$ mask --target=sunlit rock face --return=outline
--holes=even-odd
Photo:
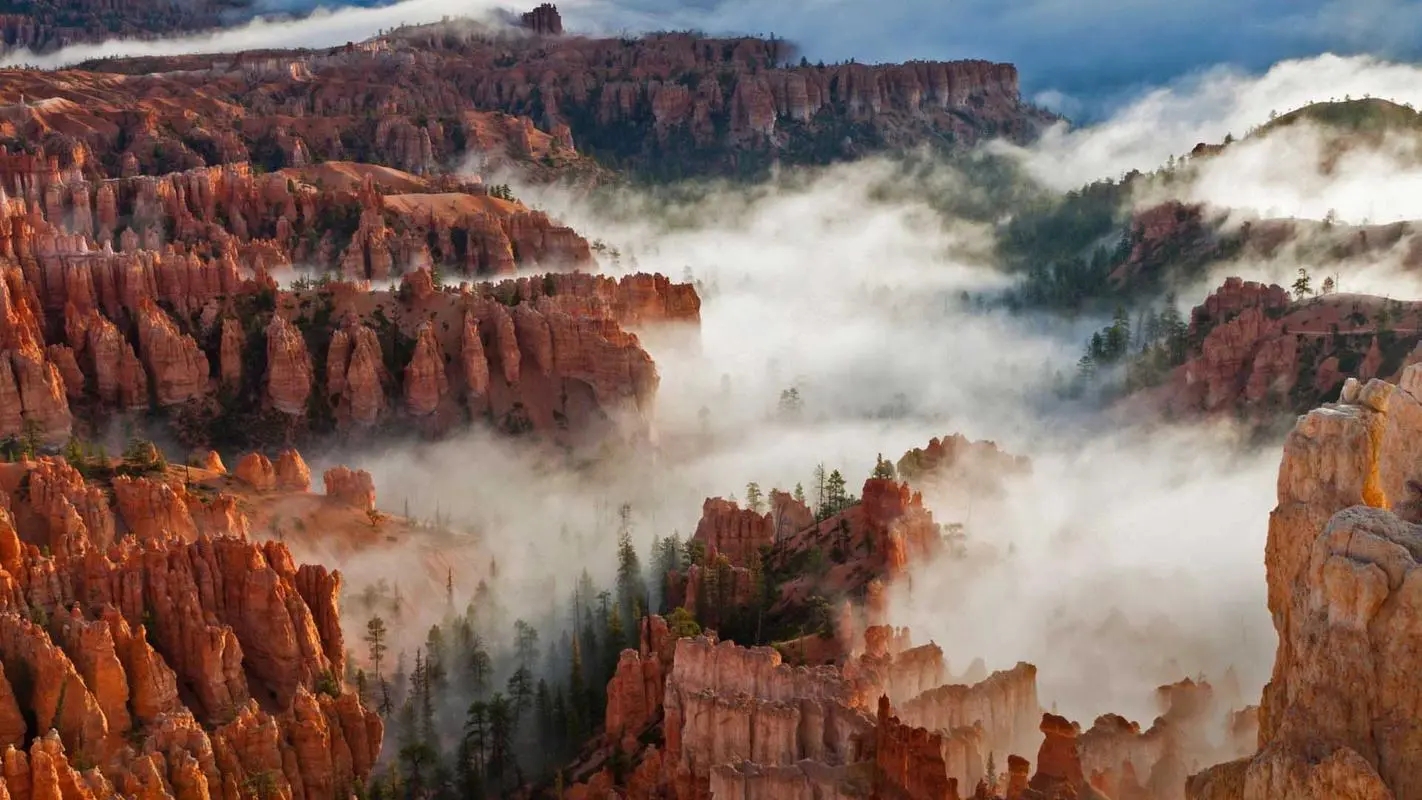
[[[1408,367],[1398,383],[1348,381],[1339,402],[1304,415],[1287,440],[1278,483],[1278,505],[1271,515],[1266,555],[1270,610],[1280,638],[1273,673],[1261,700],[1257,755],[1208,769],[1189,780],[1192,798],[1422,798],[1422,726],[1417,717],[1419,656],[1410,644],[1420,632],[1418,587],[1422,585],[1422,529],[1416,525],[1422,505],[1422,464],[1418,458],[1422,443],[1422,367]]]
[[[239,788],[262,782],[282,796],[339,799],[369,777],[380,751],[384,725],[344,681],[346,653],[339,618],[340,575],[320,566],[296,564],[283,543],[247,541],[245,518],[226,493],[190,493],[185,472],[115,477],[109,487],[88,483],[61,458],[47,457],[9,466],[0,486],[29,485],[29,492],[0,491],[0,740],[10,747],[0,781],[0,796],[70,798],[148,797],[205,800],[239,796]],[[247,474],[262,473],[286,491],[301,492],[305,463],[291,450],[272,464],[245,460]]]

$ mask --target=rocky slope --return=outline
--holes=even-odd
[[[1287,440],[1278,483],[1278,505],[1270,517],[1266,554],[1269,606],[1279,638],[1273,674],[1261,699],[1257,754],[1208,769],[1190,779],[1190,798],[1217,800],[1240,798],[1422,798],[1422,764],[1418,763],[1417,673],[1415,576],[1422,551],[1417,444],[1422,426],[1422,366],[1404,369],[1399,383],[1347,381],[1339,401],[1303,416]]]
[[[6,464],[0,481],[0,664],[0,735],[7,746],[0,795],[38,798],[234,798],[262,790],[289,797],[345,798],[369,775],[381,748],[382,722],[344,682],[346,657],[339,620],[340,574],[295,562],[284,544],[246,540],[246,523],[229,496],[192,493],[180,473],[95,461],[82,465],[94,473],[131,472],[89,481],[61,458]],[[303,466],[293,453],[278,462],[282,481],[299,481]]]
[[[908,562],[930,560],[941,547],[940,529],[922,503],[922,496],[896,480],[871,478],[864,483],[862,498],[841,511],[818,518],[804,504],[781,492],[771,492],[769,511],[759,512],[720,498],[708,499],[691,542],[704,550],[704,558],[669,576],[668,604],[685,608],[696,618],[738,640],[749,640],[756,630],[767,637],[806,635],[783,646],[799,660],[813,663],[844,656],[853,643],[850,634],[825,630],[828,621],[815,619],[812,609],[822,601],[851,598],[872,608],[884,581],[906,577]]]
[[[1346,378],[1396,377],[1403,366],[1417,360],[1412,353],[1422,339],[1422,305],[1357,294],[1326,294],[1298,301],[1291,298],[1284,288],[1230,278],[1191,313],[1184,363],[1171,372],[1160,386],[1144,392],[1131,400],[1180,416],[1217,413],[1263,416],[1281,411],[1303,411],[1337,397]]]

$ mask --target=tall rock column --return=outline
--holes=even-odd
[[[1261,700],[1258,754],[1214,767],[1190,778],[1187,795],[1198,800],[1364,798],[1422,800],[1422,655],[1422,568],[1422,469],[1422,365],[1405,369],[1397,386],[1378,380],[1346,383],[1339,404],[1322,407],[1301,418],[1286,442],[1278,483],[1278,505],[1270,517],[1266,554],[1269,605],[1279,637],[1273,673]]]

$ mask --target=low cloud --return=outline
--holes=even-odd
[[[1224,66],[1168,86],[1152,90],[1099,124],[1073,129],[1064,124],[1049,129],[1031,148],[1006,150],[1017,154],[1035,177],[1046,184],[1066,191],[1094,180],[1117,178],[1132,170],[1149,171],[1162,167],[1170,158],[1186,155],[1198,143],[1221,143],[1229,134],[1238,138],[1269,121],[1271,113],[1282,114],[1315,102],[1370,96],[1402,103],[1422,104],[1422,68],[1364,57],[1326,55],[1315,58],[1282,62],[1257,77]]]
[[[721,189],[682,203],[625,192],[612,205],[575,202],[553,189],[515,186],[516,194],[620,249],[622,267],[691,276],[704,286],[703,325],[694,347],[649,332],[644,338],[663,376],[655,420],[659,443],[651,450],[609,451],[578,468],[519,444],[473,431],[454,441],[333,455],[372,470],[385,508],[429,517],[438,509],[474,533],[478,552],[496,560],[519,615],[557,621],[577,574],[586,567],[605,586],[613,574],[618,505],[631,504],[634,540],[644,549],[650,537],[693,532],[705,496],[743,495],[748,480],[767,489],[809,482],[815,463],[842,470],[856,491],[880,452],[891,458],[949,432],[991,439],[1035,462],[1031,476],[1013,483],[1003,503],[933,494],[926,499],[940,523],[967,522],[972,560],[921,565],[893,618],[915,627],[916,640],[938,639],[958,672],[978,656],[997,668],[1027,658],[1040,664],[1043,701],[1086,721],[1111,709],[1140,715],[1157,683],[1237,667],[1248,693],[1260,688],[1272,648],[1264,602],[1263,540],[1278,453],[1242,452],[1228,430],[1174,429],[1149,436],[1114,431],[1110,421],[1053,397],[1053,365],[1072,363],[1081,337],[1077,328],[975,308],[961,299],[1002,285],[988,257],[984,229],[940,217],[909,191],[886,200],[877,189],[903,179],[887,161],[868,161],[748,189]],[[778,394],[793,385],[805,399],[802,419],[777,418]],[[1112,682],[1090,679],[1106,658],[1113,665]]]
[[[456,14],[496,23],[505,4],[496,0],[469,0],[456,9],[443,0],[405,0],[391,5],[374,7],[341,6],[334,8],[318,7],[307,16],[295,20],[285,17],[259,17],[245,23],[215,31],[161,38],[127,38],[69,45],[52,52],[37,54],[27,49],[11,50],[0,57],[0,67],[32,67],[56,69],[94,59],[117,57],[138,57],[237,52],[255,49],[321,48],[367,39],[379,31],[405,25],[437,22]]]

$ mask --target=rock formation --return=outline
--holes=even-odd
[[[326,496],[365,511],[373,511],[376,506],[375,490],[370,474],[364,470],[351,470],[343,466],[338,466],[324,471],[323,478]]]
[[[260,453],[250,453],[240,459],[234,472],[235,477],[259,491],[269,491],[277,488],[277,473],[270,460],[264,455]]]
[[[309,490],[311,481],[310,471],[300,453],[293,449],[287,449],[280,453],[274,467],[276,487],[287,491],[304,492]]]
[[[1346,377],[1362,380],[1397,375],[1418,340],[1415,323],[1422,306],[1361,295],[1328,294],[1303,302],[1293,302],[1284,288],[1230,278],[1192,312],[1187,335],[1190,346],[1185,362],[1173,371],[1162,386],[1141,393],[1130,400],[1155,410],[1161,407],[1180,415],[1236,413],[1264,416],[1284,410],[1306,411],[1319,403],[1336,399]],[[1395,319],[1396,331],[1386,337],[1387,347],[1382,347],[1379,319]]]
[[[312,386],[313,374],[312,361],[301,333],[283,317],[274,315],[266,330],[266,341],[268,370],[266,378],[266,397],[271,406],[277,410],[290,415],[305,415]]]
[[[516,164],[538,176],[598,176],[601,170],[576,152],[575,142],[659,177],[768,166],[775,159],[819,163],[932,141],[971,144],[995,136],[1026,142],[1056,118],[1022,100],[1015,66],[976,61],[791,66],[794,50],[781,39],[712,39],[686,33],[664,33],[633,40],[563,36],[558,12],[547,4],[515,19],[534,36],[451,35],[440,25],[409,26],[346,48],[264,52],[241,58],[201,55],[104,60],[56,79],[25,76],[0,101],[8,104],[23,141],[50,142],[37,134],[58,115],[80,119],[48,154],[63,155],[62,178],[101,166],[117,177],[252,160],[271,170],[313,170],[355,155],[425,178],[466,151],[486,154],[483,169]],[[65,189],[39,197],[47,211],[82,198],[83,210],[73,216],[77,232],[116,232],[115,196],[90,187]],[[357,239],[363,277],[377,277],[384,238],[351,234],[362,225],[354,218],[342,241]],[[178,135],[182,117],[161,100],[182,97],[204,120],[203,130]],[[9,30],[5,42],[47,41],[51,34]],[[233,228],[253,224],[246,213],[228,218]],[[111,77],[115,73],[145,76],[137,85]],[[21,99],[43,97],[47,105],[35,109]],[[96,32],[68,31],[66,38],[92,38]],[[157,19],[147,33],[170,29]]]
[[[1025,664],[975,687],[958,687],[951,728],[940,727],[937,720],[924,720],[931,727],[918,727],[895,718],[889,696],[906,694],[924,683],[932,690],[946,672],[937,646],[908,647],[906,631],[871,630],[863,656],[841,666],[791,667],[771,648],[746,648],[707,637],[672,639],[660,618],[644,622],[641,651],[624,650],[608,690],[607,744],[633,757],[635,782],[642,790],[673,791],[677,797],[703,797],[725,791],[734,797],[849,797],[858,770],[867,769],[876,775],[876,797],[951,798],[953,787],[976,784],[982,777],[986,748],[1013,738],[1034,748],[1040,709],[1036,708],[1035,669]],[[611,777],[602,772],[585,786],[575,788],[574,797],[606,796]],[[659,724],[665,747],[640,745],[638,735]],[[918,708],[943,709],[946,701],[927,693],[908,702]]]
[[[202,800],[233,797],[259,779],[280,796],[337,800],[370,775],[381,746],[382,723],[343,682],[345,655],[337,602],[342,578],[315,565],[297,567],[283,543],[259,544],[219,531],[198,536],[189,507],[210,521],[209,505],[162,477],[115,477],[112,482],[119,518],[131,533],[112,542],[114,521],[99,487],[87,484],[64,461],[48,458],[24,464],[31,491],[1,496],[0,529],[0,738],[7,745],[0,796],[86,798],[129,796]],[[56,524],[66,524],[64,546],[44,555],[32,541],[56,541]],[[287,474],[299,458],[292,454],[280,460]]]
[[[1190,778],[1189,796],[1214,800],[1245,798],[1422,798],[1422,767],[1416,745],[1422,730],[1414,713],[1418,656],[1410,645],[1416,615],[1410,590],[1422,550],[1422,530],[1413,521],[1422,518],[1421,476],[1416,448],[1422,426],[1422,366],[1404,369],[1398,386],[1375,379],[1364,384],[1349,379],[1338,402],[1303,416],[1288,438],[1278,480],[1278,505],[1270,517],[1266,554],[1269,605],[1279,637],[1273,674],[1264,692],[1259,711],[1259,751],[1250,757],[1216,766]]]

